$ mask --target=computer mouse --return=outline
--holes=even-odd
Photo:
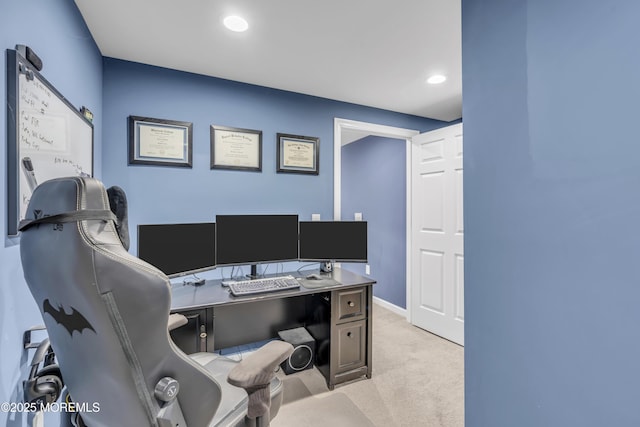
[[[307,276],[306,275],[306,279],[315,280],[322,280],[323,278],[318,274],[311,274]]]

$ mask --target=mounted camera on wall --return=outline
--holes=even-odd
[[[31,65],[37,69],[37,71],[41,71],[43,67],[43,63],[42,61],[29,46],[17,44],[15,50],[19,53],[31,63]]]

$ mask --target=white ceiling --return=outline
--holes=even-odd
[[[301,93],[447,121],[460,118],[462,107],[461,61],[461,0],[111,0],[107,1],[75,0],[103,56],[127,60]],[[229,14],[242,15],[249,23],[249,31],[234,34],[222,25],[222,19]],[[447,81],[440,85],[427,85],[426,78],[435,73],[447,75]]]

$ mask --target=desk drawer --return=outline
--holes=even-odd
[[[345,323],[336,327],[337,329],[337,356],[336,373],[344,372],[364,366],[366,362],[366,322],[365,324],[365,320]]]
[[[337,296],[336,300],[337,304],[335,308],[336,317],[335,318],[337,323],[344,321],[351,321],[366,317],[366,287],[353,289],[342,291],[336,291]]]

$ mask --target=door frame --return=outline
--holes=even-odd
[[[360,131],[369,135],[379,136],[405,140],[406,163],[406,204],[405,208],[406,222],[406,241],[405,254],[406,264],[405,268],[406,284],[406,310],[404,314],[406,319],[410,322],[411,316],[411,259],[410,257],[412,244],[411,227],[411,155],[411,141],[413,136],[420,134],[417,130],[408,129],[338,118],[334,118],[334,220],[340,220],[341,216],[341,162],[342,130]],[[390,308],[397,306],[390,304]]]

